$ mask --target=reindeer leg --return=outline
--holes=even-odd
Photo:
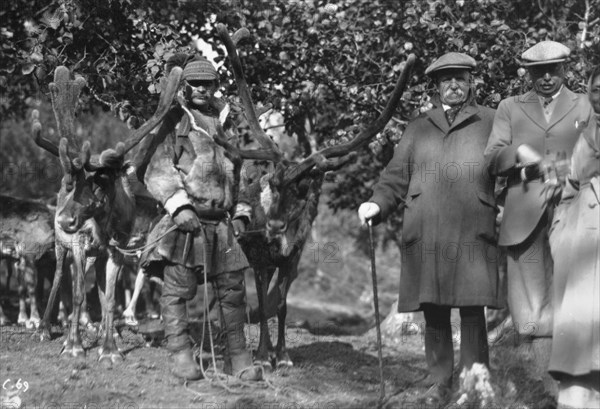
[[[260,325],[259,344],[255,358],[255,362],[260,365],[266,370],[272,370],[272,365],[269,356],[269,350],[270,338],[268,324],[265,309],[265,304],[267,297],[268,283],[269,285],[268,278],[269,276],[267,268],[255,268],[255,278],[258,298]]]
[[[292,367],[293,363],[288,354],[286,347],[286,339],[285,335],[286,327],[287,303],[287,294],[292,280],[297,274],[293,271],[297,269],[297,263],[292,262],[290,266],[280,267],[278,277],[278,284],[281,294],[281,298],[278,307],[278,338],[276,350],[276,364],[277,368],[283,368]]]
[[[10,322],[4,313],[2,308],[0,304],[0,326],[4,326],[8,324]]]
[[[123,355],[118,349],[115,342],[113,328],[115,301],[115,292],[117,276],[122,267],[122,263],[115,260],[115,255],[111,253],[106,264],[106,281],[105,285],[106,309],[105,311],[106,315],[104,319],[105,327],[104,339],[103,344],[99,350],[100,355],[99,360],[100,362],[108,360],[108,361],[114,364],[123,360]]]
[[[25,271],[25,279],[30,307],[30,312],[29,319],[26,324],[27,328],[35,328],[39,327],[40,318],[37,306],[37,283],[39,278],[37,269],[35,268],[34,263],[30,261],[29,266]]]
[[[135,312],[139,296],[143,288],[145,281],[145,277],[144,272],[141,267],[138,271],[135,282],[133,295],[131,297],[125,310],[122,315],[127,325],[136,326],[140,323],[135,319]]]
[[[14,262],[14,266],[17,271],[18,292],[19,302],[19,313],[17,321],[18,325],[26,325],[28,320],[28,316],[26,308],[26,297],[27,289],[25,281],[25,260],[21,257],[16,261]]]
[[[57,293],[59,289],[62,277],[67,250],[58,243],[56,243],[55,253],[56,251],[56,268],[50,294],[44,313],[43,318],[38,328],[40,335],[40,341],[50,340],[50,321],[52,312],[55,304]]]
[[[85,253],[81,245],[75,245],[73,248],[73,261],[74,269],[72,278],[73,308],[68,335],[61,353],[63,355],[70,355],[76,358],[85,357],[85,351],[82,345],[79,329],[79,324],[81,309],[83,303],[85,288],[84,282],[85,268]]]
[[[87,331],[97,332],[97,330],[94,326],[92,322],[91,318],[89,314],[87,300],[87,291],[85,287],[85,278],[94,268],[94,258],[87,258],[86,261],[84,273],[84,283],[83,300],[79,322],[81,326],[83,326]]]
[[[12,259],[8,258],[5,258],[6,268],[7,272],[6,283],[6,289],[7,293],[10,292],[10,285],[11,277],[13,273],[13,267],[10,260]]]

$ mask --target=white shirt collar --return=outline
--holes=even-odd
[[[553,95],[552,94],[552,99],[553,101],[558,97],[562,90],[564,86],[565,85],[561,85],[561,86],[557,92]],[[537,94],[539,99],[543,102],[546,98],[547,97],[540,96],[542,95]]]

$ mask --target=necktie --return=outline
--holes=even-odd
[[[547,108],[550,103],[552,102],[553,98],[554,97],[546,97],[545,99],[544,97],[543,106],[545,108]]]
[[[452,125],[456,117],[462,106],[463,105],[456,105],[458,106],[453,106],[444,112],[449,125]]]

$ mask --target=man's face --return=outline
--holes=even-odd
[[[589,96],[590,102],[596,114],[600,114],[600,75],[596,75],[596,76],[591,83],[591,87],[589,91]]]
[[[436,82],[442,103],[452,106],[461,104],[465,102],[467,98],[470,86],[470,72],[464,69],[447,69],[438,72],[436,76]]]
[[[185,80],[185,92],[186,100],[190,103],[199,107],[203,107],[208,105],[209,101],[214,95],[217,89],[216,81],[212,80]]]
[[[536,65],[528,67],[529,74],[532,81],[534,89],[539,96],[548,97],[552,96],[558,92],[564,81],[564,69],[562,63],[556,63],[554,64],[550,64]]]

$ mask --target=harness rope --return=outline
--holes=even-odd
[[[209,319],[210,308],[208,298],[208,281],[209,269],[207,245],[208,239],[205,229],[203,225],[204,244],[203,248],[204,264],[203,272],[204,282],[204,294],[203,307],[205,320],[202,329],[202,333],[200,345],[200,354],[202,354],[206,332],[206,326],[208,326],[208,331],[210,347],[212,367],[204,368],[202,358],[200,355],[200,369],[204,379],[208,380],[210,384],[218,386],[230,393],[236,394],[243,393],[235,389],[248,388],[275,388],[269,381],[264,378],[264,368],[259,365],[254,365],[247,368],[232,376],[222,373],[217,370],[216,356],[211,323]],[[263,381],[245,381],[240,378],[244,372],[255,367],[259,367],[263,375]],[[216,295],[219,306],[219,312],[222,328],[225,328],[222,305],[218,295],[219,289],[217,284],[213,281],[212,285]],[[192,393],[198,396],[203,395],[188,387],[186,380],[184,387]],[[226,341],[226,356],[230,356],[228,343]]]
[[[139,256],[147,251],[166,236],[175,230],[178,229],[178,225],[174,225],[164,233],[152,241],[148,242],[141,246],[136,248],[127,249],[116,246],[114,246],[119,252],[127,256]]]

